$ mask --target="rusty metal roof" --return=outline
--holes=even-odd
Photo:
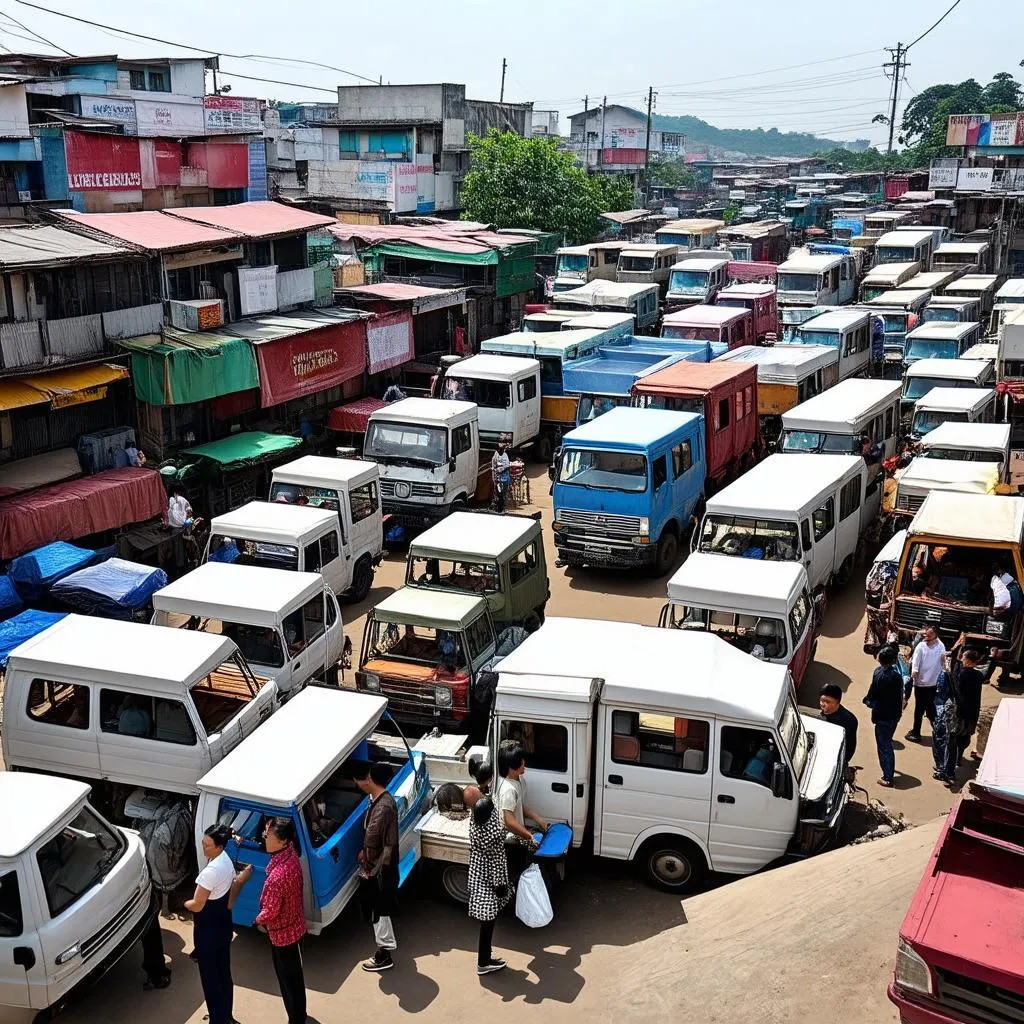
[[[82,229],[86,232],[97,232],[144,250],[155,252],[168,252],[180,249],[199,248],[239,244],[244,239],[234,232],[214,228],[160,211],[144,211],[116,213],[85,214],[72,211],[54,211],[54,215],[73,230]]]
[[[229,230],[250,238],[267,238],[325,227],[337,224],[336,219],[272,201],[255,201],[225,206],[180,208],[165,211],[172,216],[218,229]]]
[[[133,250],[120,246],[109,244],[51,225],[27,225],[21,226],[0,227],[0,270],[15,270],[22,267],[39,269],[88,260],[114,260],[133,257],[137,255]]]

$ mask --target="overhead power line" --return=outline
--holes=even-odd
[[[905,50],[908,50],[919,42],[938,26],[958,6],[961,0],[956,0],[948,10],[933,24],[929,28],[906,47]]]
[[[2,12],[4,18],[23,30],[36,40],[40,41],[54,49],[59,51],[68,56],[75,56],[71,52],[32,30],[25,25],[23,23],[6,12]]]

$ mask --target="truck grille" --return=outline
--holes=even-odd
[[[896,503],[897,510],[915,513],[920,508],[924,501],[925,496],[901,494],[898,493]]]
[[[408,482],[407,485],[410,489],[408,493],[400,496],[402,497],[434,497],[432,484],[413,482]],[[382,498],[396,498],[396,481],[390,480],[380,479],[380,491]]]
[[[144,887],[140,886],[128,902],[98,931],[82,942],[80,955],[83,962],[88,960],[105,945],[108,939],[119,931],[127,920],[131,917],[144,893]]]
[[[935,968],[938,981],[938,1001],[945,1007],[952,1009],[956,1014],[983,1024],[1017,1024],[1024,1021],[1024,997],[1008,989],[983,982],[943,968]]]
[[[556,519],[571,530],[578,530],[589,536],[605,536],[617,538],[632,538],[640,533],[640,517],[588,512],[576,510],[561,509],[556,512]]]
[[[937,612],[940,617],[939,628],[953,632],[983,632],[986,612],[928,604],[909,599],[902,598],[896,600],[896,621],[898,626],[904,629],[917,629],[923,626],[929,612]]]

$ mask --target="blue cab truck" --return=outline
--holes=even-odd
[[[646,376],[680,361],[707,363],[727,347],[722,343],[672,339],[630,338],[624,339],[584,357],[566,363],[563,368],[563,384],[566,394],[578,396],[576,426],[582,425],[616,407],[631,405],[631,389],[636,382]]]
[[[703,415],[662,410],[618,407],[566,434],[552,469],[554,518],[553,529],[559,565],[599,567],[644,567],[661,577],[674,567],[682,539],[703,510],[706,467]]]

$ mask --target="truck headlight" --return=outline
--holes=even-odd
[[[894,979],[896,984],[905,989],[925,995],[933,995],[932,973],[929,967],[916,951],[901,937],[898,942],[897,958],[895,966]]]
[[[446,686],[436,686],[434,689],[434,698],[436,706],[440,708],[448,708],[452,706],[453,700],[452,690]]]
[[[81,943],[76,943],[59,954],[56,958],[56,965],[63,965],[69,962],[79,955],[81,950]]]
[[[639,518],[639,534],[642,536],[649,536],[650,530],[649,518],[645,516]]]
[[[380,681],[379,676],[374,673],[363,673],[363,681],[364,685],[367,690],[378,691],[380,690]]]
[[[1007,622],[991,617],[986,617],[984,630],[987,635],[1001,638],[1005,636],[1007,631]]]

